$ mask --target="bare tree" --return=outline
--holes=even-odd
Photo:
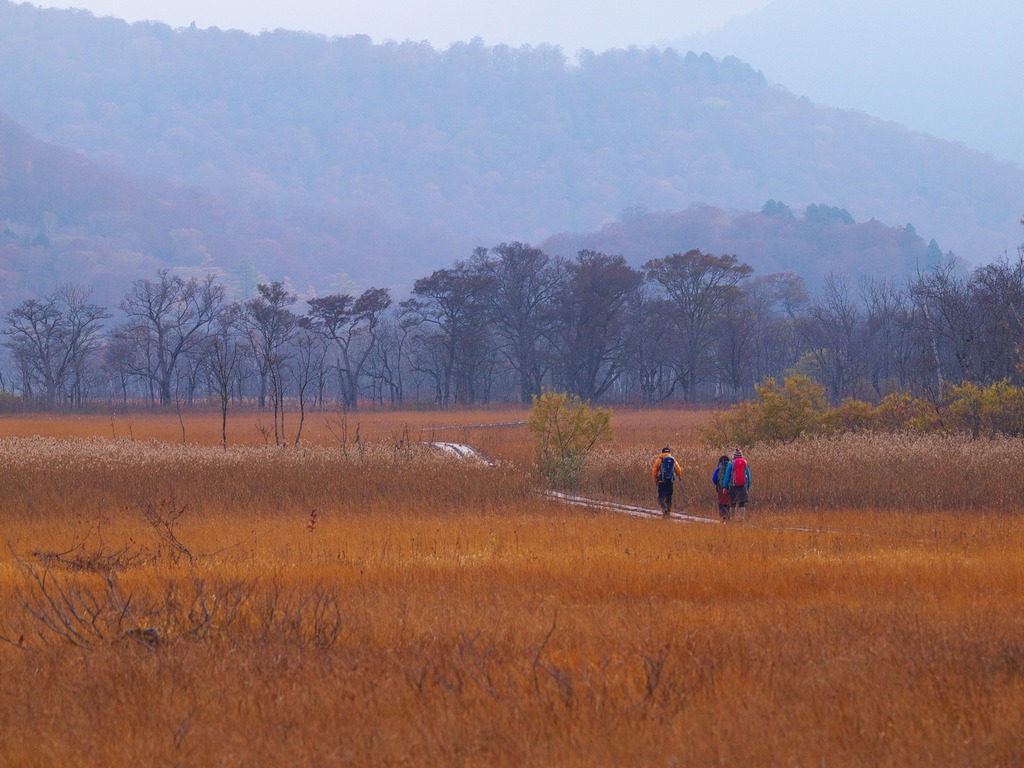
[[[831,273],[826,276],[824,288],[809,310],[809,320],[801,325],[805,344],[809,353],[813,356],[833,402],[838,403],[842,397],[854,394],[855,385],[863,372],[864,354],[864,320],[862,307],[858,303],[847,278],[839,273]]]
[[[1024,341],[1024,249],[1014,261],[1004,257],[974,270],[970,283],[972,297],[978,308],[982,325],[981,332],[981,342],[978,346],[979,366],[977,377],[986,383],[1007,379],[1019,380],[1021,375],[1019,367],[1023,361],[1021,346]]]
[[[641,286],[639,299],[630,307],[627,344],[631,354],[630,378],[634,380],[644,402],[649,404],[669,399],[677,389],[678,383],[673,364],[678,348],[675,325],[666,319],[671,317],[672,306],[670,301],[658,295],[648,283]]]
[[[284,402],[286,370],[290,359],[290,344],[299,319],[289,308],[297,299],[295,294],[287,290],[282,282],[274,282],[270,284],[258,284],[257,289],[259,295],[244,302],[243,325],[247,339],[260,371],[269,385],[274,421],[275,444],[279,446],[284,438],[285,417]]]
[[[490,383],[486,380],[493,349],[488,320],[488,301],[490,296],[487,280],[475,270],[460,262],[454,268],[437,270],[428,277],[416,280],[413,290],[414,297],[401,303],[401,314],[411,331],[413,366],[434,380],[436,401],[443,406],[456,402],[474,402],[485,398]]]
[[[185,280],[178,276],[171,276],[167,270],[161,270],[156,281],[145,279],[138,280],[119,305],[127,318],[120,332],[126,343],[135,344],[138,348],[137,360],[146,364],[145,374],[153,381],[160,404],[169,404],[173,398],[173,385],[180,359],[201,344],[224,299],[225,291],[212,274],[201,280],[196,277]]]
[[[770,377],[780,380],[786,370],[792,367],[800,357],[801,349],[798,333],[798,321],[805,316],[810,300],[804,280],[793,273],[774,273],[746,281],[743,286],[747,294],[747,303],[754,315],[751,381],[758,382]]]
[[[82,387],[87,357],[99,346],[102,321],[110,317],[104,308],[88,302],[92,292],[72,284],[64,284],[44,299],[27,299],[6,314],[3,334],[9,339],[4,343],[12,352],[23,374],[23,386],[26,396],[31,397],[37,383],[46,405],[51,407],[55,405],[60,394],[65,393],[77,404],[81,403]]]
[[[472,260],[473,269],[482,276],[490,295],[486,305],[503,353],[519,376],[521,402],[529,403],[534,395],[539,395],[551,358],[550,338],[555,326],[554,299],[564,273],[559,263],[554,262],[541,250],[519,242],[500,244],[488,252],[481,248],[477,249]]]
[[[301,318],[295,331],[292,342],[294,349],[291,371],[298,397],[299,411],[299,422],[294,440],[296,447],[300,442],[305,420],[307,407],[314,384],[322,379],[328,350],[325,338],[314,330],[307,318]]]
[[[910,372],[915,356],[915,340],[911,306],[906,292],[898,288],[892,281],[883,279],[870,279],[863,287],[866,330],[864,349],[867,374],[876,398],[881,398],[895,391],[906,391],[912,387]]]
[[[313,330],[332,342],[338,354],[338,368],[342,386],[342,399],[346,408],[353,409],[357,407],[359,391],[359,380],[378,340],[376,334],[381,318],[392,303],[388,289],[369,288],[356,299],[348,294],[336,294],[309,300],[309,311],[307,315]]]
[[[214,319],[211,329],[203,344],[203,359],[220,406],[221,420],[222,446],[227,448],[227,418],[230,399],[231,387],[238,377],[240,366],[248,350],[244,339],[240,336],[243,317],[241,304],[231,304],[221,310]]]
[[[918,277],[911,286],[910,294],[916,305],[922,333],[927,340],[931,352],[930,359],[935,379],[932,385],[925,388],[931,389],[935,398],[941,397],[946,380],[959,381],[972,380],[975,373],[975,354],[977,341],[983,327],[983,318],[972,300],[969,280],[957,272],[955,264],[948,263]]]
[[[735,400],[739,398],[744,390],[750,390],[754,382],[752,375],[752,362],[756,351],[757,321],[756,312],[748,296],[744,296],[741,300],[729,303],[719,315],[717,319],[713,345],[715,365],[722,387],[722,394],[727,394],[730,399]]]
[[[378,338],[378,343],[374,345],[374,352],[368,363],[368,369],[380,402],[385,403],[385,391],[391,404],[402,406],[405,396],[405,389],[403,372],[405,361],[408,336],[416,323],[407,316],[400,314],[396,316],[385,317],[382,321]]]
[[[697,384],[709,369],[712,331],[716,316],[741,296],[740,283],[754,272],[749,265],[739,263],[735,256],[716,256],[696,250],[686,252],[648,261],[644,266],[649,278],[658,284],[673,304],[671,313],[666,323],[673,321],[679,333],[678,347],[680,351],[678,373],[689,400],[695,397]]]
[[[579,251],[576,259],[565,265],[566,275],[555,301],[557,352],[555,365],[562,389],[587,400],[599,398],[616,382],[629,365],[631,357],[627,344],[628,314],[630,303],[636,302],[643,275],[628,265],[622,255],[611,256],[589,250]]]

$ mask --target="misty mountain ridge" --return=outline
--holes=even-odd
[[[133,179],[166,179],[180,202],[121,213],[83,216],[71,209],[39,210],[21,225],[54,235],[106,221],[131,221],[132,239],[112,228],[103,236],[110,247],[181,267],[215,264],[228,273],[290,278],[296,287],[323,293],[350,284],[406,288],[418,277],[468,255],[473,247],[514,240],[542,243],[564,232],[596,232],[638,206],[666,217],[692,210],[759,211],[766,200],[784,200],[798,213],[811,203],[842,207],[857,221],[906,225],[973,262],[985,262],[1016,246],[1024,187],[1024,170],[957,145],[929,138],[858,113],[826,109],[778,88],[739,59],[638,49],[583,53],[575,66],[556,47],[489,47],[476,40],[441,51],[416,43],[374,45],[365,37],[331,39],[281,31],[254,36],[239,32],[182,30],[0,2],[0,105],[37,137],[70,148]],[[132,218],[144,210],[172,211],[176,220],[156,220],[154,232]],[[680,241],[648,258],[706,245]]]
[[[0,308],[29,297],[44,295],[63,282],[70,281],[94,287],[97,300],[114,306],[133,279],[151,278],[162,268],[187,276],[214,273],[237,296],[252,295],[257,281],[286,280],[291,288],[305,295],[356,288],[347,273],[319,271],[315,285],[298,282],[329,261],[328,256],[346,247],[328,234],[310,234],[311,230],[344,229],[338,222],[304,221],[303,214],[256,217],[246,208],[199,187],[185,187],[160,179],[133,176],[120,167],[91,161],[79,152],[33,138],[5,114],[0,113]],[[385,230],[373,232],[364,242],[384,241],[386,237],[423,239],[423,234]]]
[[[770,81],[819,103],[860,110],[935,136],[956,141],[1024,166],[1024,140],[1015,126],[1024,110],[1024,89],[1020,85],[1020,74],[1024,69],[1024,52],[1018,38],[1024,26],[1024,5],[1016,0],[981,0],[968,4],[905,0],[895,3],[884,0],[776,0],[768,6],[735,19],[715,31],[665,41],[665,45],[707,51],[716,56],[735,55],[761,70]]]
[[[66,280],[95,288],[95,299],[114,307],[131,280],[150,277],[163,268],[185,276],[215,273],[234,297],[252,295],[256,282],[303,273],[303,266],[289,257],[288,250],[306,252],[317,247],[293,221],[265,219],[257,224],[245,211],[198,188],[181,188],[159,180],[133,178],[122,171],[93,163],[78,153],[34,139],[0,113],[0,260],[0,306],[47,293]],[[786,271],[801,275],[812,289],[820,287],[827,273],[840,273],[852,278],[884,278],[897,281],[947,259],[934,241],[928,244],[909,226],[890,227],[875,221],[856,223],[846,209],[814,204],[799,212],[774,199],[757,212],[729,211],[701,204],[680,212],[650,212],[640,206],[626,210],[595,232],[552,235],[539,244],[548,254],[571,260],[582,249],[621,255],[638,267],[651,258],[694,248],[716,254],[737,254],[760,275]],[[318,291],[355,291],[357,286],[340,279]],[[290,282],[289,287],[307,298],[318,294],[317,287]],[[422,274],[410,270],[394,288],[401,292]],[[453,250],[452,259],[466,255]],[[377,265],[378,276],[388,272]]]

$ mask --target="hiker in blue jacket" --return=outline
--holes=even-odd
[[[729,489],[726,483],[726,474],[730,461],[728,455],[722,454],[712,476],[712,482],[716,490],[716,496],[718,511],[721,520],[726,521],[730,519],[731,513],[730,507],[731,503]]]
[[[751,472],[741,450],[736,447],[733,457],[726,470],[725,477],[725,485],[729,490],[731,507],[733,512],[732,516],[741,521],[745,519],[745,509],[749,499],[749,490],[751,486]]]

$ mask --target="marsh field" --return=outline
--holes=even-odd
[[[642,519],[566,505],[538,495],[524,411],[310,415],[299,446],[273,447],[259,413],[233,416],[225,451],[215,415],[13,416],[0,419],[0,671],[0,764],[7,766],[620,766],[1012,766],[1024,763],[1024,539],[1020,481],[1024,447],[1020,441],[898,436],[856,436],[745,451],[753,472],[752,507],[743,526]],[[700,444],[701,412],[621,410],[613,415],[616,443],[591,458],[579,494],[655,507],[649,465],[659,447],[671,443],[685,473],[677,497],[688,514],[715,517],[711,475],[719,451]],[[490,466],[429,449],[425,441],[467,442],[498,464]]]

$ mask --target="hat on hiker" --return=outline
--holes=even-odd
[[[665,453],[671,453],[671,451],[670,447],[666,446],[667,447],[663,447],[662,452]]]
[[[734,452],[734,458],[738,458],[743,456],[742,451],[738,448],[736,448]]]

